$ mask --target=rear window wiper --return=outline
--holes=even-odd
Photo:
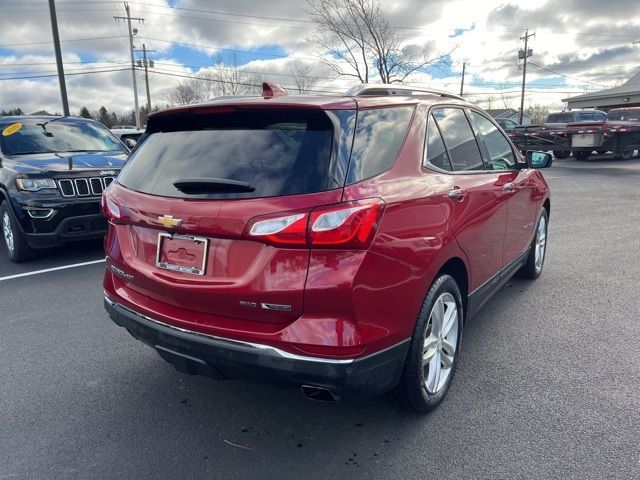
[[[240,192],[252,192],[256,189],[248,183],[229,179],[217,178],[196,177],[192,178],[185,178],[174,181],[173,184],[177,189],[185,193],[190,194],[215,193]]]

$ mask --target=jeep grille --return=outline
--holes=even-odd
[[[73,197],[78,196],[82,197],[87,196],[100,196],[105,188],[109,186],[115,178],[113,177],[94,177],[90,178],[63,179],[57,180],[59,189],[63,197]]]

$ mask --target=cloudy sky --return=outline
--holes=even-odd
[[[527,29],[537,35],[529,41],[534,54],[527,76],[528,91],[524,105],[539,104],[562,107],[561,98],[617,85],[640,70],[640,39],[640,0],[531,0],[512,2],[501,0],[463,0],[446,2],[426,0],[381,0],[381,9],[405,46],[428,48],[434,55],[450,52],[447,68],[428,68],[410,78],[411,82],[458,92],[463,62],[467,63],[465,89],[468,98],[488,108],[518,107],[521,71],[517,63],[517,50],[523,47],[520,38]],[[324,53],[312,39],[317,30],[307,14],[304,0],[141,0],[129,2],[132,16],[145,18],[143,23],[135,22],[137,48],[144,43],[156,65],[149,77],[153,104],[166,105],[167,92],[178,83],[221,60],[230,64],[232,55],[245,70],[290,87],[293,82],[290,71],[295,64],[312,64],[321,80],[315,89],[323,91],[345,91],[355,80],[335,77],[319,62]],[[95,111],[102,105],[120,112],[133,108],[133,96],[126,25],[113,19],[126,13],[122,1],[56,0],[71,111],[76,113],[83,104]],[[0,0],[0,109],[19,107],[28,112],[44,109],[53,112],[61,112],[48,6],[46,0]],[[143,104],[145,96],[142,73],[138,72],[139,99]]]

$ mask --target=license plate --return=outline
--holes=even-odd
[[[158,235],[158,240],[156,262],[156,267],[172,271],[202,276],[205,274],[208,249],[208,238],[172,234],[163,232]]]
[[[576,134],[572,136],[572,146],[577,147],[597,147],[600,143],[597,134]]]

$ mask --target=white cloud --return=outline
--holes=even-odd
[[[516,55],[522,44],[519,38],[527,27],[537,33],[530,46],[534,51],[533,62],[574,78],[567,78],[531,65],[528,74],[529,90],[526,103],[543,103],[560,106],[560,100],[570,91],[583,92],[585,87],[609,86],[629,77],[634,66],[640,65],[640,48],[630,44],[639,31],[640,3],[636,0],[566,0],[560,3],[543,0],[521,2],[498,0],[458,0],[451,2],[398,0],[380,3],[382,10],[407,44],[427,45],[435,52],[452,51],[452,71],[443,79],[424,74],[415,75],[411,80],[458,92],[462,62],[468,64],[465,90],[473,100],[481,100],[493,94],[502,101],[498,88],[505,87],[507,101],[516,106],[521,72],[516,65]],[[185,66],[213,64],[217,51],[211,48],[185,46],[178,51],[171,49],[171,42],[243,50],[278,46],[289,58],[256,57],[245,66],[247,70],[267,73],[266,78],[291,85],[290,68],[300,58],[317,58],[319,51],[309,39],[314,30],[313,24],[306,23],[305,2],[297,0],[274,0],[267,2],[252,0],[181,0],[176,5],[186,10],[170,9],[168,0],[139,0],[131,3],[132,15],[146,18],[144,24],[136,25],[147,46],[156,50],[154,57],[165,71],[188,75],[199,71]],[[128,59],[126,26],[113,20],[114,15],[125,15],[122,4],[73,2],[62,0],[57,2],[66,72],[73,73],[126,67]],[[14,2],[0,5],[0,45],[14,45],[0,48],[0,78],[55,73],[48,9],[45,3]],[[67,79],[71,108],[75,113],[83,104],[94,110],[103,105],[120,112],[132,107],[131,72],[123,71],[82,75],[68,75]],[[40,110],[61,111],[57,81],[55,77],[29,80],[0,80],[0,109],[20,106],[27,111]],[[163,93],[182,79],[153,73],[150,77],[152,99],[161,105]],[[346,89],[353,81],[341,78],[316,89]],[[139,73],[139,102],[144,103],[144,82]],[[95,37],[115,37],[75,42],[70,40]],[[331,72],[320,68],[318,76],[331,77]],[[107,61],[103,63],[78,63],[85,59]],[[548,86],[535,87],[543,79]],[[232,13],[237,15],[216,14],[211,11]]]

